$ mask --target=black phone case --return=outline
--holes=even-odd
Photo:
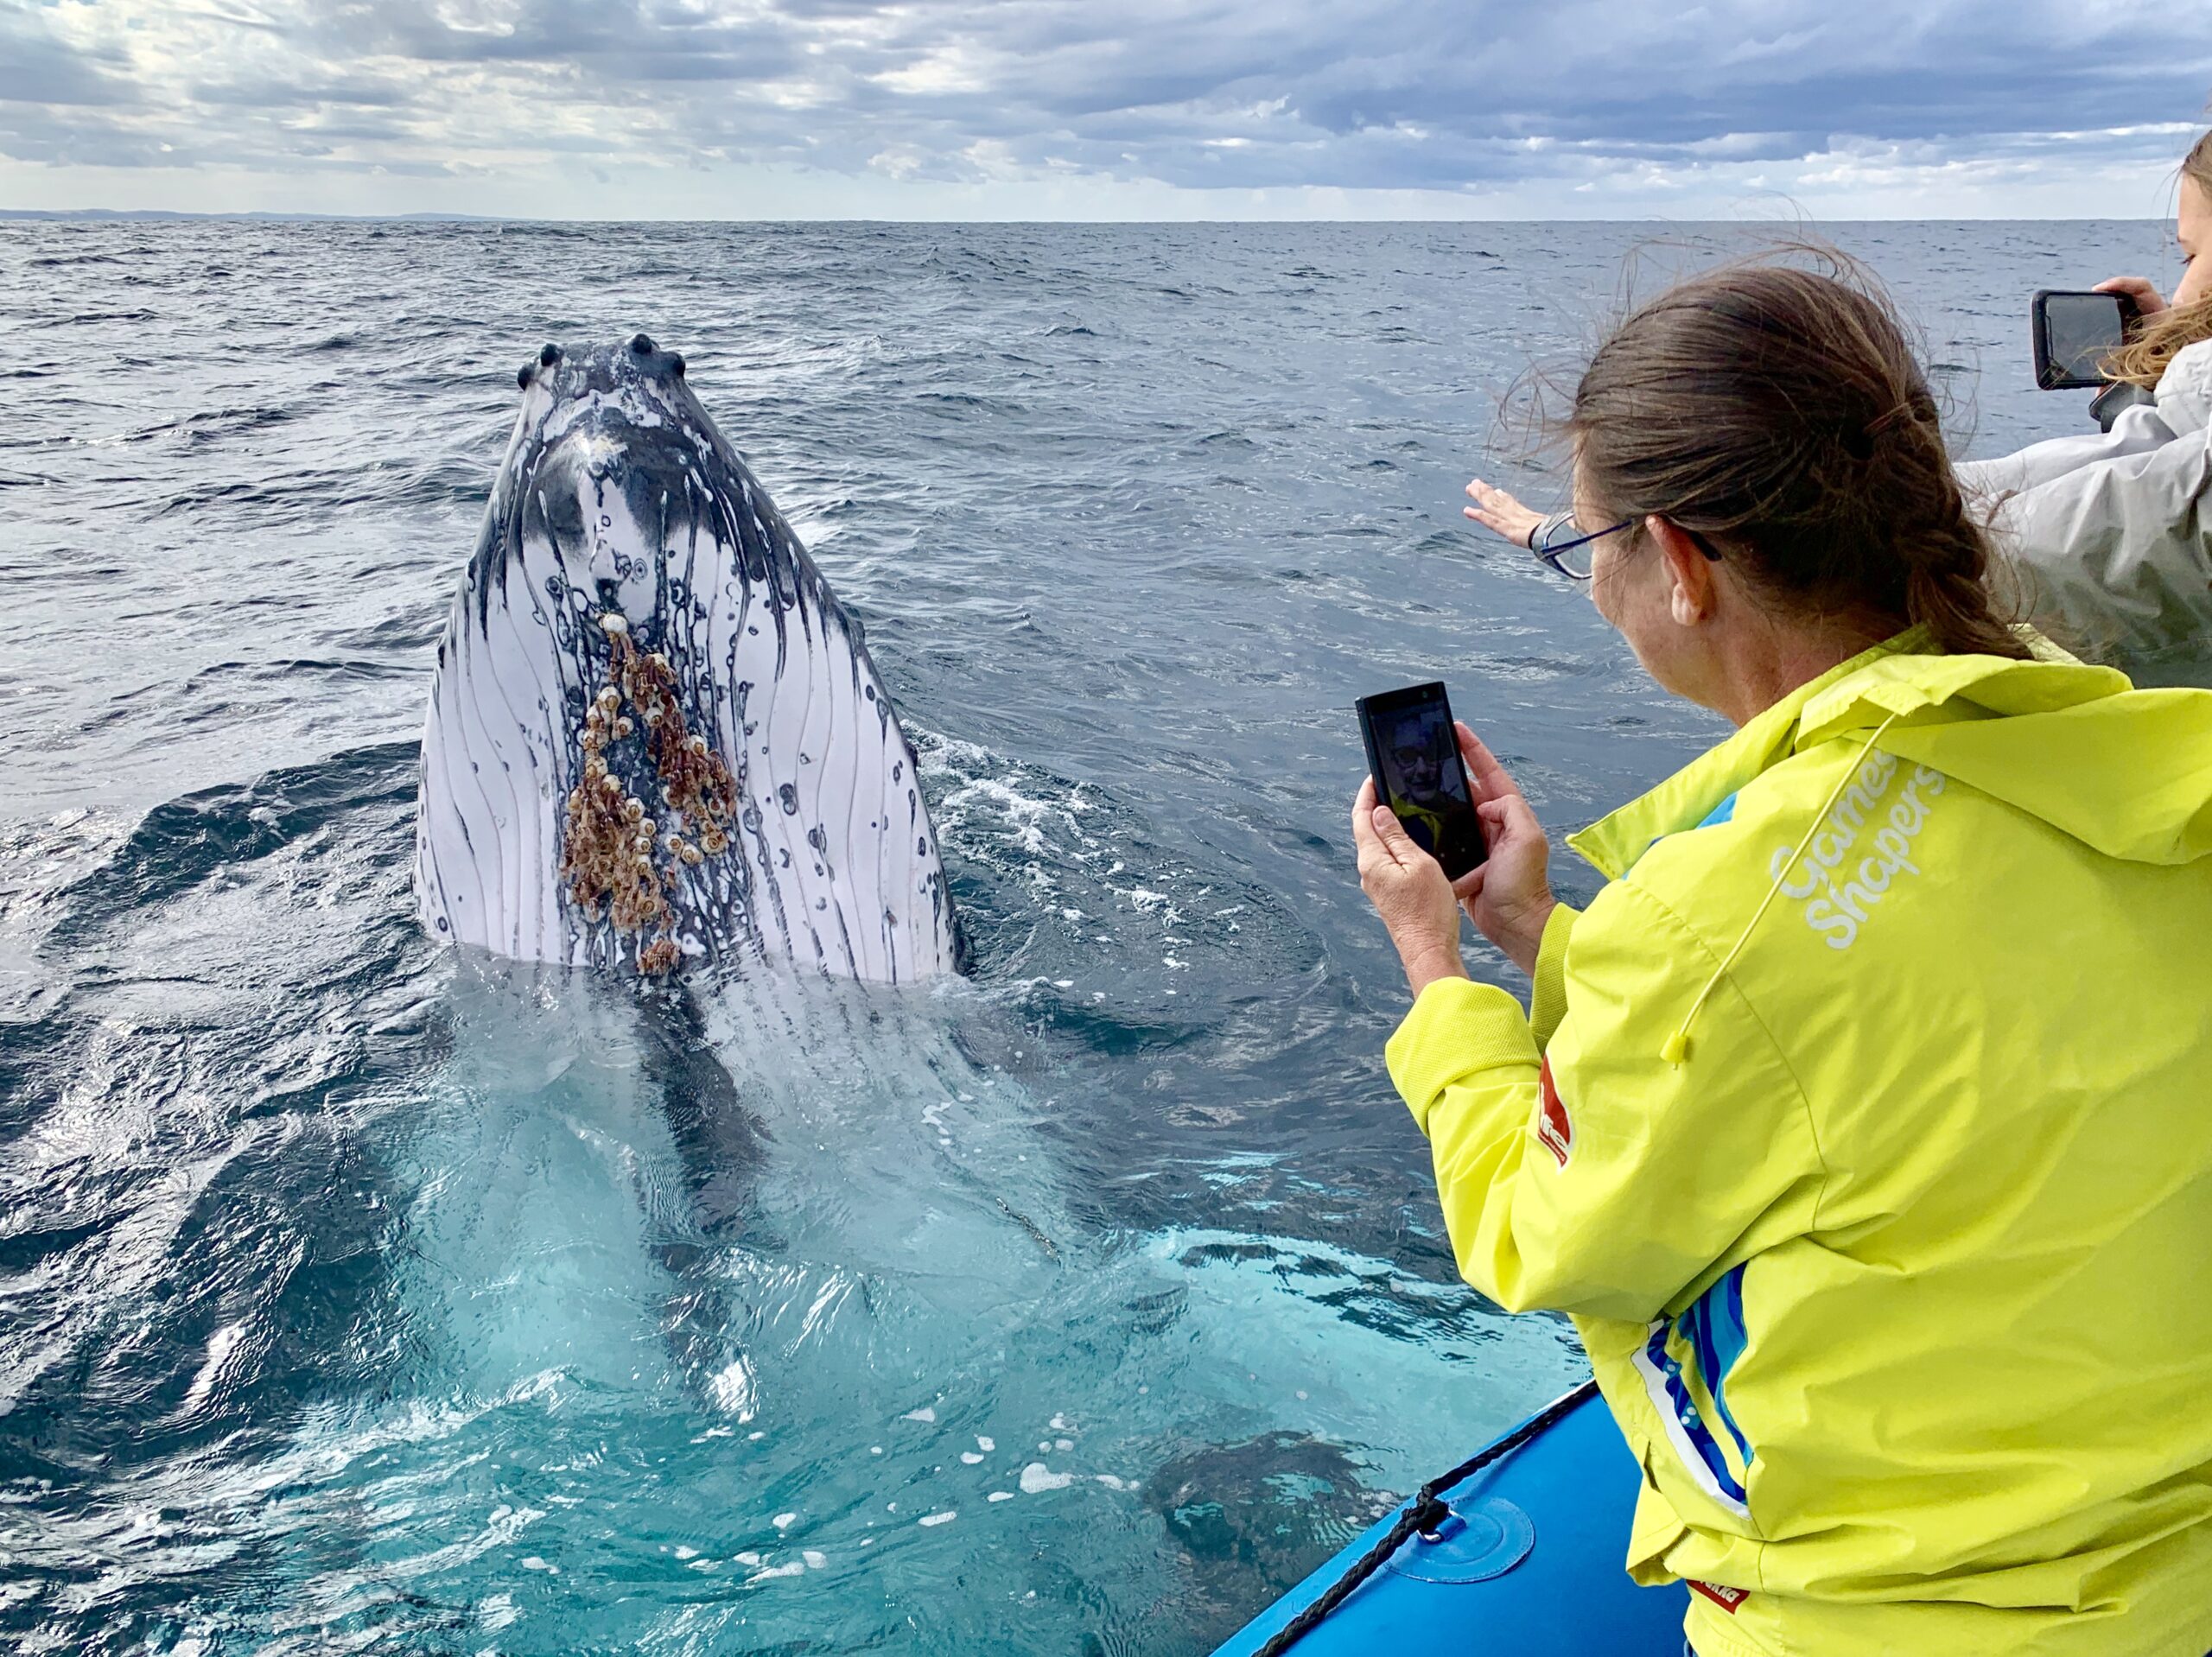
[[[2031,296],[2031,340],[2036,382],[2039,389],[2048,390],[2095,388],[2109,384],[2106,380],[2074,378],[2066,372],[2064,365],[2053,360],[2050,353],[2046,316],[2048,302],[2054,298],[2089,297],[2095,291],[2038,289]],[[2098,295],[2118,300],[2121,321],[2123,342],[2139,318],[2133,299],[2123,294]]]
[[[1432,698],[1442,707],[1447,729],[1452,725],[1447,695],[1442,682],[1432,682],[1358,699],[1355,705],[1369,769],[1379,803],[1391,804],[1376,736],[1375,714],[1376,711],[1395,711],[1404,706]],[[1468,805],[1465,815],[1471,857],[1457,855],[1457,848],[1440,848],[1454,854],[1438,858],[1448,878],[1455,882],[1487,860],[1487,841],[1472,804],[1474,793],[1455,739],[1451,747],[1451,763],[1459,768]]]

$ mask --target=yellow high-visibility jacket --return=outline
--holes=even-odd
[[[2200,1657],[2212,1647],[2212,691],[2133,689],[2120,674],[2071,662],[1931,655],[1916,632],[1843,664],[1573,843],[1611,879],[1584,915],[1558,911],[1546,932],[1529,1016],[1503,989],[1454,979],[1428,987],[1389,1046],[1390,1072],[1432,1145],[1444,1212],[1462,1273],[1504,1307],[1573,1313],[1605,1394],[1645,1473],[1628,1555],[1638,1582],[1693,1581],[1688,1635],[1701,1657]]]

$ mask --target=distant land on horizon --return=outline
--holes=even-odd
[[[502,216],[435,211],[386,214],[323,213],[265,210],[244,210],[234,212],[200,212],[164,209],[120,209],[101,208],[53,209],[0,207],[0,219],[105,219],[125,220],[193,219],[318,220],[354,220],[370,222],[447,221],[487,222],[530,222],[508,219]]]
[[[1676,218],[1653,214],[1618,219],[1374,219],[1361,218],[1164,219],[968,219],[827,217],[816,219],[767,216],[695,219],[557,219],[429,211],[393,213],[341,213],[260,209],[217,212],[151,209],[0,207],[0,220],[132,221],[191,220],[288,222],[545,224],[883,224],[1133,225],[1402,224],[1440,225],[1616,223],[1669,225],[2050,223],[2053,224],[2109,224],[2164,221],[2155,215],[2079,217],[1973,215],[1818,219]]]

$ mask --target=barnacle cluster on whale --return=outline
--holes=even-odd
[[[589,924],[604,918],[617,934],[655,934],[636,954],[638,969],[648,975],[667,972],[683,959],[669,897],[683,865],[693,868],[728,851],[736,792],[728,765],[702,736],[689,731],[671,663],[664,652],[637,650],[626,617],[610,611],[599,619],[609,648],[607,682],[588,703],[577,740],[583,759],[582,775],[567,797],[559,873],[572,902]],[[636,739],[642,721],[644,743],[662,786],[658,809],[632,793],[607,764],[610,746]]]

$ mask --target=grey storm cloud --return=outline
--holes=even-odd
[[[1124,0],[0,0],[0,150],[20,161],[439,169],[528,156],[698,165],[764,162],[952,181],[1068,174],[1188,187],[1468,189],[1634,164],[1662,168],[1790,162],[1847,139],[1895,147],[1923,163],[2031,158],[2061,143],[2171,157],[2173,135],[2126,130],[2196,118],[2212,90],[2212,4],[2123,8],[2101,0],[1719,0],[1687,8],[1625,0],[1499,4],[1483,0],[1275,0],[1265,5]]]
[[[11,7],[0,7],[0,105],[25,105],[66,110],[96,105],[118,105],[136,101],[136,91],[125,74],[115,72],[125,67],[119,54],[73,49],[41,28],[35,12]]]

